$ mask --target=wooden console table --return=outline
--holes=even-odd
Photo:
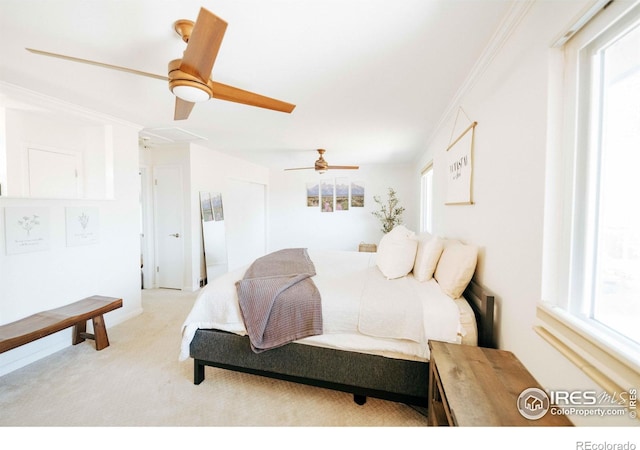
[[[541,418],[532,420],[523,416],[518,409],[518,398],[522,392],[529,388],[540,388],[539,384],[516,357],[511,352],[480,347],[446,343],[437,341],[429,341],[430,354],[429,385],[429,425],[470,426],[573,426],[566,416],[546,414]]]
[[[359,252],[377,252],[377,245],[375,244],[368,244],[363,242],[359,244]]]

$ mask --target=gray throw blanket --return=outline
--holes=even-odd
[[[236,285],[240,307],[253,351],[257,353],[281,346],[294,340],[310,336],[322,334],[322,314],[320,293],[311,277],[315,275],[315,267],[305,248],[293,248],[278,251],[256,259],[246,272],[242,280],[238,281]]]

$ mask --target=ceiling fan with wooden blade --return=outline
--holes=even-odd
[[[227,23],[206,9],[201,8],[195,23],[189,20],[179,20],[174,23],[174,29],[187,44],[182,58],[170,61],[168,67],[168,77],[115,65],[29,48],[25,49],[36,54],[97,66],[161,80],[168,81],[170,90],[176,97],[174,120],[183,120],[188,118],[195,104],[213,98],[288,113],[293,111],[295,105],[217,82],[211,79],[211,72],[226,30]]]
[[[329,165],[322,155],[327,151],[324,149],[317,149],[320,156],[315,162],[314,167],[289,168],[284,170],[304,170],[313,169],[320,173],[324,173],[328,170],[354,170],[359,169],[359,166],[343,166]]]

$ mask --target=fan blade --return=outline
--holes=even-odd
[[[227,23],[204,8],[201,8],[185,50],[180,68],[182,71],[195,76],[206,82],[211,76],[212,69],[226,30]]]
[[[332,169],[334,170],[339,169],[343,169],[352,170],[359,169],[359,166],[327,166],[327,169]]]
[[[296,105],[240,89],[211,80],[210,83],[214,98],[263,108],[282,112],[291,113]]]
[[[186,101],[176,96],[175,110],[174,115],[174,120],[186,120],[189,116],[195,104],[196,103]]]
[[[315,169],[315,167],[304,167],[302,168],[293,168],[283,169],[287,171],[290,170],[302,170]]]
[[[70,56],[64,55],[28,48],[26,48],[29,52],[40,55],[62,59],[74,62],[92,65],[109,69],[116,70],[133,74],[157,79],[165,81],[168,81],[168,77],[119,66],[84,59]]]

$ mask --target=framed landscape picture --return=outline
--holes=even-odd
[[[316,180],[315,182],[311,182],[306,184],[306,201],[307,207],[318,207],[320,204],[320,197],[319,184]]]
[[[348,178],[336,178],[335,183],[335,211],[345,211],[349,209],[349,182]]]
[[[365,191],[364,181],[351,181],[351,207],[364,207]]]
[[[334,198],[335,186],[333,180],[321,180],[321,212],[334,212]]]

